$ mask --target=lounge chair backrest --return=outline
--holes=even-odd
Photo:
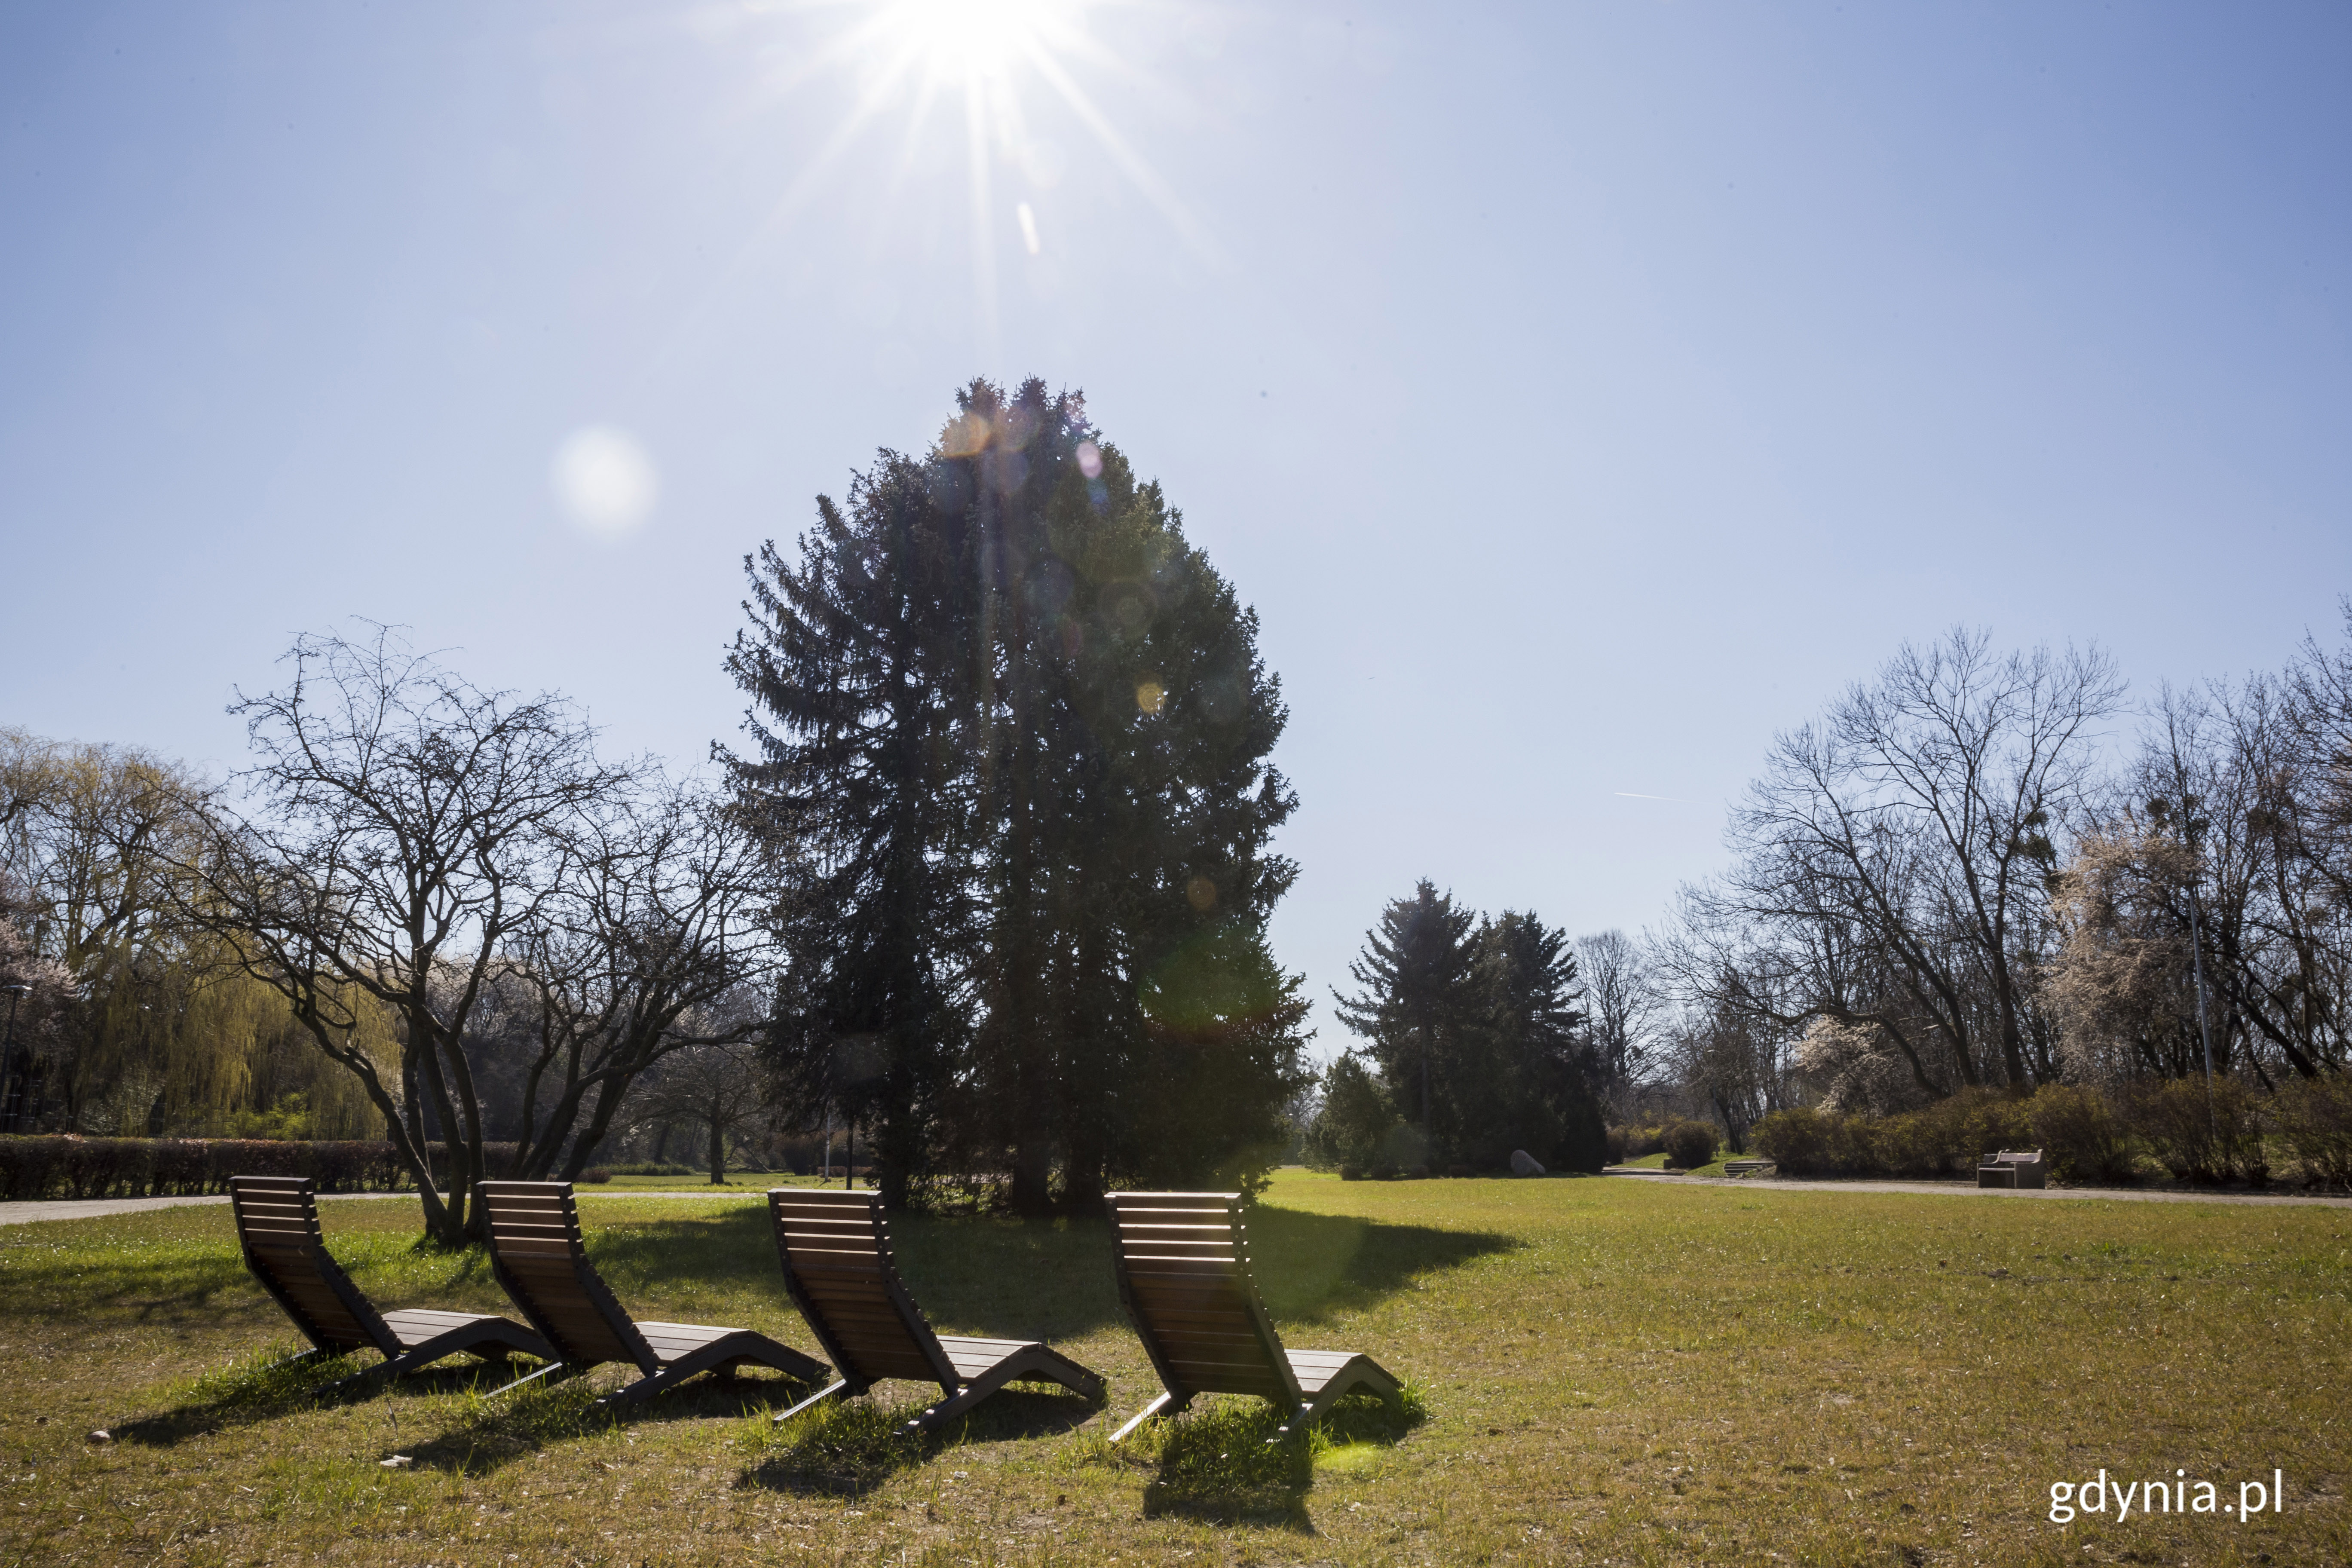
[[[300,1177],[232,1176],[227,1183],[244,1260],[251,1272],[319,1349],[340,1353],[372,1347],[388,1355],[399,1354],[400,1344],[372,1305],[325,1249],[316,1209],[314,1181]]]
[[[1164,1385],[1181,1398],[1202,1393],[1254,1394],[1293,1410],[1304,1403],[1298,1385],[1254,1283],[1240,1194],[1121,1193],[1108,1196],[1120,1297]]]
[[[878,1194],[848,1190],[775,1189],[768,1194],[774,1234],[788,1290],[836,1368],[860,1385],[887,1378],[937,1381],[952,1393],[959,1384],[956,1369],[897,1273],[888,1236],[888,1225]]]
[[[587,1258],[570,1183],[486,1181],[477,1184],[496,1276],[513,1301],[564,1362],[583,1366],[607,1362],[630,1362],[650,1375],[659,1368],[658,1359],[629,1316],[607,1289]]]

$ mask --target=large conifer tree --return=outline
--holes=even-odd
[[[797,963],[779,1033],[804,1092],[854,1081],[866,1115],[898,1119],[906,1134],[877,1153],[886,1168],[948,1146],[963,1167],[1009,1171],[1014,1207],[1087,1206],[1119,1180],[1244,1180],[1283,1141],[1278,1109],[1300,1085],[1305,1005],[1265,947],[1265,922],[1296,871],[1268,843],[1296,798],[1266,760],[1286,722],[1277,682],[1257,657],[1255,619],[1183,533],[1181,518],[1089,425],[1081,400],[1029,381],[1011,398],[976,381],[923,461],[886,453],[841,513],[825,503],[796,563],[769,549],[755,566],[754,626],[733,665],[760,706],[761,759],[737,766],[748,803],[795,852],[784,911]]]
[[[961,510],[938,504],[936,475],[920,463],[887,452],[851,486],[846,510],[820,497],[818,525],[802,538],[796,560],[766,544],[750,570],[751,631],[739,635],[728,667],[756,702],[746,726],[759,743],[755,757],[730,759],[740,802],[773,850],[773,920],[790,958],[769,1039],[772,1061],[796,1099],[869,1126],[887,1201],[901,1204],[927,1165],[936,1123],[968,1033],[953,995],[962,959],[975,935],[966,863],[974,831],[968,772],[977,718],[972,646],[977,607],[972,537]]]

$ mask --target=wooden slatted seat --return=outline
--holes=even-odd
[[[1240,1194],[1121,1193],[1108,1195],[1119,1296],[1166,1390],[1109,1439],[1118,1443],[1153,1415],[1180,1413],[1201,1393],[1226,1393],[1264,1396],[1283,1411],[1285,1436],[1303,1436],[1310,1423],[1346,1393],[1362,1387],[1391,1399],[1402,1392],[1400,1382],[1369,1357],[1356,1352],[1286,1350],[1271,1324],[1252,1275]]]
[[[496,1361],[518,1353],[552,1361],[554,1353],[541,1336],[498,1315],[422,1310],[379,1310],[346,1275],[324,1247],[311,1178],[233,1176],[227,1184],[245,1265],[315,1347],[299,1360],[375,1349],[384,1359],[362,1376],[400,1376],[457,1352]]]
[[[551,1347],[558,1364],[508,1385],[502,1394],[541,1376],[571,1374],[610,1361],[635,1364],[642,1376],[597,1403],[630,1402],[661,1391],[706,1370],[727,1370],[746,1363],[769,1366],[796,1380],[814,1383],[825,1373],[823,1363],[755,1331],[724,1327],[633,1320],[612,1295],[587,1258],[571,1183],[485,1181],[477,1184],[496,1276],[504,1289]]]
[[[775,1417],[780,1423],[826,1398],[861,1394],[877,1382],[893,1378],[938,1383],[945,1396],[907,1425],[910,1430],[929,1426],[960,1415],[1013,1380],[1055,1382],[1092,1400],[1105,1394],[1103,1378],[1041,1342],[936,1335],[895,1269],[886,1217],[877,1194],[779,1188],[768,1194],[773,1230],[788,1290],[840,1373],[838,1382]]]

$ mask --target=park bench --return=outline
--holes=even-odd
[[[359,1376],[381,1378],[403,1376],[451,1354],[466,1352],[488,1362],[518,1353],[545,1359],[554,1354],[540,1336],[499,1316],[417,1309],[379,1311],[324,1248],[311,1178],[238,1175],[227,1182],[243,1259],[249,1270],[315,1347],[298,1362],[374,1348],[384,1359]]]
[[[1346,1393],[1360,1386],[1392,1401],[1402,1394],[1400,1382],[1368,1356],[1350,1352],[1286,1351],[1276,1335],[1254,1282],[1240,1194],[1118,1193],[1108,1195],[1119,1295],[1165,1390],[1108,1440],[1117,1444],[1153,1415],[1180,1413],[1201,1393],[1259,1395],[1274,1403],[1286,1417],[1280,1436],[1304,1438],[1310,1423]]]
[[[1724,1170],[1727,1176],[1737,1177],[1770,1173],[1777,1169],[1775,1163],[1765,1159],[1743,1159],[1725,1162]]]
[[[614,1299],[586,1257],[572,1183],[485,1181],[476,1186],[488,1230],[493,1271],[499,1282],[558,1356],[555,1364],[494,1391],[501,1395],[541,1377],[562,1378],[609,1361],[634,1364],[642,1376],[596,1402],[601,1405],[641,1399],[707,1370],[730,1371],[742,1363],[768,1366],[800,1383],[816,1383],[827,1371],[823,1363],[755,1331],[717,1326],[635,1321]]]
[[[1985,1155],[1977,1168],[1979,1188],[2024,1188],[2038,1189],[2045,1187],[2045,1167],[2042,1150],[2028,1151],[2003,1151]]]
[[[768,1194],[772,1228],[789,1293],[841,1375],[837,1382],[773,1417],[778,1424],[829,1398],[861,1394],[875,1383],[892,1378],[937,1382],[944,1396],[905,1426],[910,1431],[929,1427],[961,1414],[1014,1380],[1055,1382],[1093,1401],[1106,1393],[1103,1378],[1041,1342],[936,1335],[897,1273],[880,1196],[871,1193],[781,1188]]]

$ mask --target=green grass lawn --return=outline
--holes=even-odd
[[[1595,1179],[1360,1182],[1286,1172],[1253,1217],[1253,1237],[1271,1309],[1293,1347],[1362,1349],[1412,1382],[1424,1421],[1360,1407],[1305,1454],[1269,1448],[1249,1401],[1213,1401],[1128,1452],[1101,1438],[1157,1389],[1118,1310],[1099,1225],[907,1219],[897,1229],[903,1273],[943,1331],[1045,1335],[1112,1380],[1107,1406],[1031,1391],[994,1400],[959,1434],[915,1444],[855,1407],[776,1431],[763,1415],[794,1392],[780,1380],[699,1381],[616,1421],[587,1409],[580,1384],[492,1406],[450,1373],[363,1399],[311,1399],[302,1376],[251,1370],[298,1342],[236,1260],[226,1207],[0,1230],[0,1359],[14,1384],[0,1406],[0,1560],[42,1562],[438,1563],[2331,1563],[2352,1560],[2345,1493],[2352,1423],[2352,1210],[1760,1191]],[[640,1316],[753,1326],[814,1351],[784,1296],[761,1206],[747,1196],[634,1201],[588,1193],[582,1205],[599,1268]],[[480,1257],[415,1251],[408,1204],[325,1205],[330,1244],[384,1304],[500,1307]],[[2175,1477],[2216,1481],[2225,1500],[2277,1468],[2288,1478],[2284,1514],[2047,1520],[2053,1482]]]
[[[1619,1168],[1627,1170],[1643,1169],[1664,1172],[1669,1157],[1662,1152],[1632,1159],[1622,1162]],[[1723,1167],[1726,1160],[1740,1157],[1735,1154],[1725,1153],[1706,1164],[1686,1171],[1678,1170],[1676,1173],[1704,1176],[1721,1176],[1724,1173]]]

